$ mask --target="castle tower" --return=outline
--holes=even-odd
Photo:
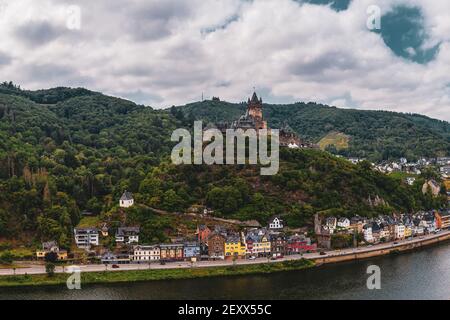
[[[254,92],[252,98],[248,100],[247,115],[254,119],[255,124],[255,128],[256,130],[265,129],[267,128],[267,123],[263,118],[263,108],[262,99],[260,98],[258,99],[256,92]]]

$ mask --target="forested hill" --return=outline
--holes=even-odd
[[[109,219],[117,212],[118,199],[125,190],[131,191],[139,205],[130,210],[128,217],[135,217],[134,223],[145,226],[142,239],[153,239],[153,234],[161,234],[163,228],[148,211],[138,211],[145,205],[175,212],[183,211],[192,204],[207,204],[216,210],[217,215],[242,219],[257,219],[263,222],[271,213],[283,214],[293,227],[310,222],[311,214],[319,211],[332,214],[369,214],[410,211],[438,207],[444,197],[434,199],[421,193],[421,180],[412,188],[398,180],[374,172],[364,165],[354,166],[325,152],[310,150],[283,150],[282,164],[279,175],[266,178],[259,177],[257,168],[234,166],[175,166],[169,163],[168,157],[174,143],[169,142],[173,129],[191,126],[194,113],[184,114],[188,110],[205,110],[208,104],[163,110],[156,110],[124,100],[81,89],[60,88],[36,91],[24,91],[11,84],[2,84],[0,88],[0,245],[3,238],[18,240],[27,243],[45,240],[57,240],[62,247],[70,247],[73,229],[80,221],[80,212],[84,210],[101,215],[102,221]],[[206,109],[208,114],[223,112],[219,120],[235,118],[222,106],[228,106],[238,116],[245,107],[221,103]],[[412,117],[422,129],[429,120],[435,125],[426,131],[429,136],[439,124],[425,118]],[[289,111],[287,107],[280,107],[280,114],[284,117]],[[370,200],[378,197],[383,199],[377,207]],[[310,137],[314,136],[313,132],[321,128],[310,128]],[[267,107],[268,119],[274,109]],[[290,120],[300,121],[301,117],[292,116]],[[319,106],[317,110],[329,110]],[[439,141],[446,140],[440,135]]]
[[[124,190],[137,191],[140,183],[147,173],[171,152],[172,145],[170,141],[171,131],[184,125],[167,111],[156,111],[149,107],[140,106],[128,101],[91,92],[84,89],[59,88],[33,92],[20,90],[17,86],[2,86],[0,96],[0,236],[21,236],[28,232],[34,233],[38,229],[42,234],[55,233],[69,237],[71,228],[77,224],[81,210],[89,210],[98,214],[118,199]]]
[[[314,103],[296,103],[288,105],[264,104],[264,114],[270,126],[275,128],[287,123],[300,135],[316,143],[329,144],[328,150],[346,156],[363,157],[373,161],[404,157],[413,160],[419,157],[433,157],[450,154],[450,126],[448,122],[433,119],[420,115],[399,113],[383,111],[373,111],[342,109]],[[201,119],[205,121],[214,123],[236,119],[245,111],[246,104],[235,104],[218,101],[203,101],[179,107],[188,119]],[[337,140],[336,137],[343,138],[344,142]]]

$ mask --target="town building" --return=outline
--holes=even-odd
[[[436,164],[439,165],[443,166],[448,165],[450,165],[450,157],[438,157],[436,160]]]
[[[435,212],[435,216],[437,221],[437,228],[442,230],[449,229],[450,227],[450,210],[448,210],[444,212]]]
[[[109,264],[115,265],[124,264],[128,264],[131,262],[132,258],[129,253],[125,251],[121,252],[114,253],[109,251],[102,255],[101,260],[102,264],[106,265]]]
[[[134,204],[134,200],[133,196],[131,192],[125,191],[121,197],[119,203],[120,207],[123,208],[128,208],[133,206]]]
[[[224,247],[225,259],[241,259],[245,258],[246,254],[246,247],[245,240],[242,234],[231,234],[233,235],[228,235],[228,236],[225,241]]]
[[[184,260],[184,245],[182,244],[160,244],[160,260],[165,261],[180,261]]]
[[[400,240],[405,239],[405,231],[406,229],[404,225],[402,224],[395,224],[394,235],[395,239]]]
[[[344,229],[349,229],[351,223],[349,219],[344,217],[340,217],[342,218],[339,218],[337,223],[337,227]]]
[[[311,239],[306,237],[302,235],[295,234],[287,239],[286,246],[286,252],[288,255],[313,252],[317,251],[317,244],[313,244],[311,243]]]
[[[317,239],[317,243],[319,248],[328,249],[332,248],[331,247],[331,235],[329,231],[322,225],[322,217],[317,212],[314,216],[314,229],[315,235]]]
[[[280,217],[276,216],[275,216],[271,218],[268,225],[270,230],[281,230],[284,228],[284,224],[282,219]]]
[[[209,259],[216,260],[223,260],[225,257],[225,246],[226,236],[221,233],[215,231],[215,232],[211,233],[208,239],[208,253]]]
[[[36,252],[36,257],[39,259],[44,259],[46,255],[47,254],[51,252],[58,252],[59,250],[58,243],[57,245],[56,241],[48,241],[50,242],[46,242],[42,243],[42,249],[38,249]]]
[[[379,238],[380,236],[380,241],[385,242],[387,242],[391,240],[391,229],[387,223],[383,223],[381,224],[380,225],[380,233]]]
[[[198,240],[199,243],[207,243],[209,235],[212,233],[211,229],[207,227],[209,226],[203,225],[199,225],[198,227],[197,225],[197,229],[196,233]]]
[[[412,226],[408,225],[405,225],[405,235],[404,233],[405,238],[410,238],[414,235],[413,234]]]
[[[363,227],[363,236],[365,241],[369,243],[373,243],[374,241],[372,230],[372,225],[370,224],[368,224]]]
[[[271,251],[271,247],[269,235],[266,229],[253,229],[248,232],[246,238],[246,255],[250,257],[266,257],[270,255]]]
[[[356,232],[356,234],[360,234],[363,233],[363,228],[366,222],[366,219],[358,216],[354,216],[350,221],[350,228],[354,231],[352,232]]]
[[[140,228],[138,227],[119,227],[117,231],[115,236],[115,240],[117,244],[123,244],[127,245],[131,244],[135,244],[139,243],[139,236]]]
[[[60,249],[56,241],[48,241],[50,242],[46,242],[42,243],[42,249],[38,249],[36,252],[36,258],[39,259],[45,259],[48,253],[55,253],[56,255],[57,260],[60,261],[67,260],[68,258],[68,254],[66,250],[64,250]]]
[[[136,263],[145,263],[156,262],[160,260],[160,247],[155,245],[138,245],[133,248],[133,261]]]
[[[75,228],[74,231],[75,242],[78,248],[86,249],[90,249],[91,246],[98,246],[99,244],[99,230],[96,228]]]
[[[285,236],[281,233],[271,233],[270,235],[271,249],[271,256],[274,258],[279,258],[283,257],[286,253],[286,240]]]
[[[194,261],[194,262],[199,260],[201,255],[201,248],[199,243],[195,242],[186,242],[184,245],[184,259],[188,261]]]

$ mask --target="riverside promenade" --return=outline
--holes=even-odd
[[[399,253],[418,249],[450,240],[450,230],[432,234],[426,235],[412,239],[407,239],[399,241],[386,243],[370,246],[366,246],[341,250],[328,251],[324,256],[319,253],[312,253],[300,255],[292,255],[276,260],[270,260],[266,258],[259,258],[254,260],[220,261],[202,261],[194,263],[188,262],[174,262],[161,265],[157,263],[153,264],[129,264],[121,265],[116,270],[110,265],[107,266],[99,264],[83,265],[76,265],[81,272],[114,272],[139,270],[177,269],[220,267],[235,265],[249,265],[271,263],[304,259],[312,260],[318,265],[336,263],[348,261],[366,259],[395,253]],[[22,268],[10,269],[0,269],[0,276],[32,274],[46,274],[45,265],[31,264]],[[68,271],[69,266],[63,267],[59,266],[55,268],[55,273],[63,273]]]

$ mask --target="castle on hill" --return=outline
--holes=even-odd
[[[257,131],[264,129],[270,130],[263,116],[263,102],[261,97],[259,99],[255,91],[250,99],[248,99],[246,112],[238,119],[230,123],[221,123],[216,126],[224,133],[227,129],[231,129],[235,130],[240,129],[244,130],[253,129]],[[281,147],[298,148],[317,148],[317,146],[302,139],[295,132],[287,123],[280,129],[280,134],[279,138]]]

